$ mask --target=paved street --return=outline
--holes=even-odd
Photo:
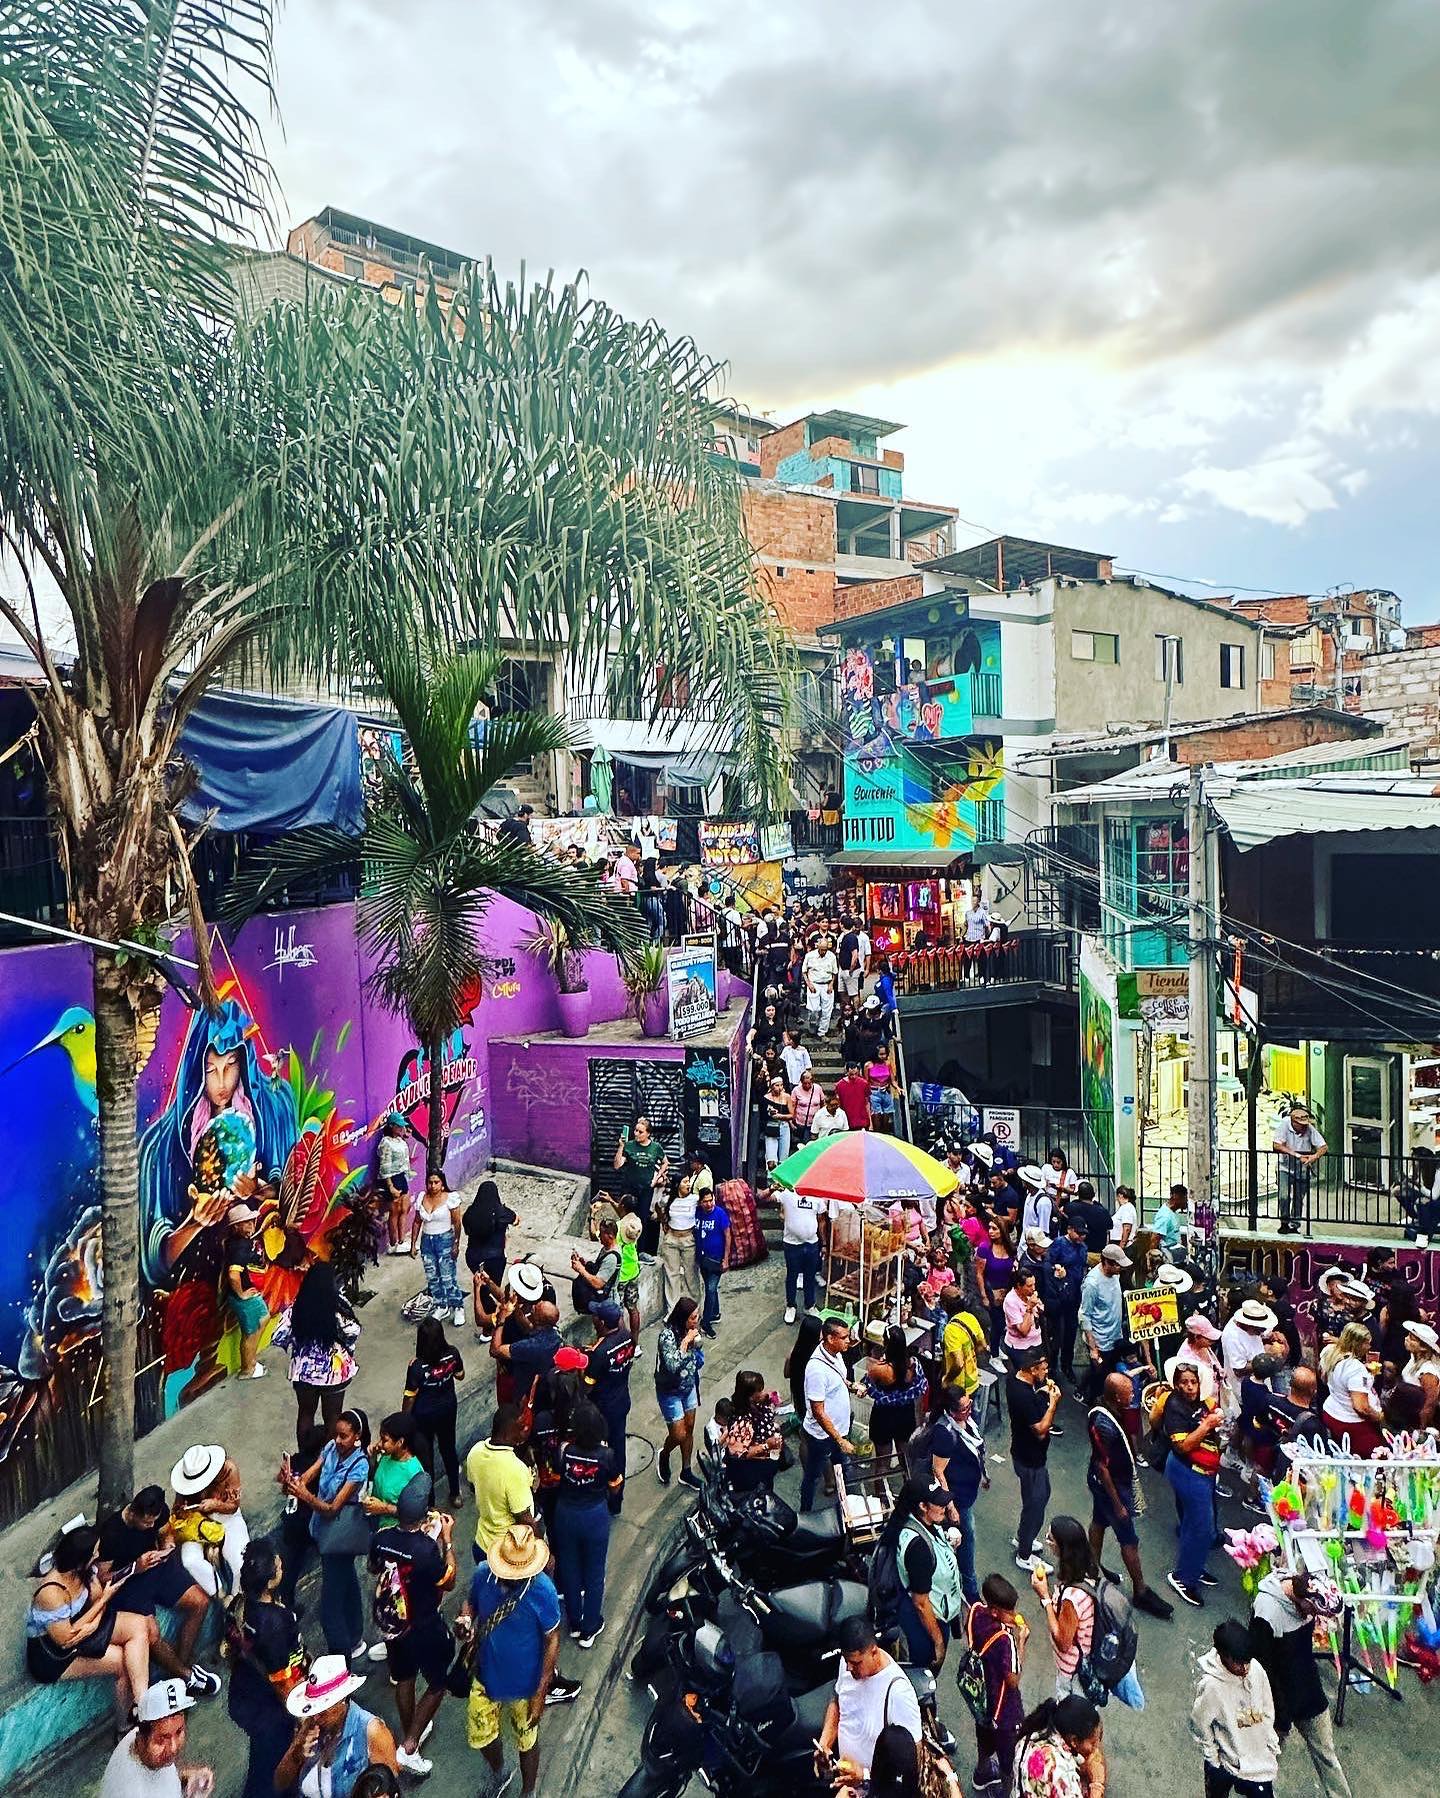
[[[647,1358],[637,1371],[629,1453],[630,1486],[624,1512],[611,1539],[606,1635],[588,1655],[565,1642],[561,1668],[586,1682],[577,1704],[545,1714],[541,1789],[548,1797],[577,1792],[610,1798],[634,1769],[649,1699],[624,1677],[635,1604],[688,1500],[682,1488],[660,1489],[653,1476],[654,1445],[660,1437],[650,1392],[654,1329],[646,1331]],[[1106,1719],[1112,1798],[1167,1786],[1172,1792],[1199,1792],[1199,1767],[1185,1727],[1194,1662],[1216,1621],[1242,1604],[1238,1576],[1218,1551],[1211,1562],[1222,1581],[1204,1614],[1182,1609],[1169,1625],[1142,1619],[1140,1668],[1149,1703],[1143,1716],[1112,1704]],[[1419,1755],[1440,1698],[1403,1673],[1405,1704],[1396,1708],[1380,1695],[1354,1698],[1339,1747],[1357,1798],[1414,1790]],[[708,1350],[707,1397],[712,1402],[740,1366],[755,1366],[778,1384],[790,1333],[780,1320],[779,1263],[774,1259],[760,1268],[737,1274],[729,1284],[720,1340]],[[980,1572],[1001,1567],[1015,1574],[1034,1632],[1024,1686],[1027,1705],[1046,1695],[1051,1671],[1036,1602],[1012,1566],[1008,1542],[1016,1512],[1016,1486],[1003,1451],[1004,1431],[991,1433],[993,1487],[977,1509]],[[406,1332],[395,1319],[396,1301],[413,1286],[408,1263],[380,1269],[380,1294],[367,1309],[361,1386],[378,1398],[391,1359],[399,1375]],[[437,1769],[426,1785],[433,1798],[469,1798],[489,1791],[488,1773],[465,1743],[462,1706],[447,1700],[428,1749]],[[221,1798],[240,1791],[244,1743],[226,1718],[222,1700],[196,1710],[192,1734],[195,1758],[216,1765]],[[1051,1451],[1057,1509],[1084,1513],[1084,1434],[1079,1409],[1067,1401],[1061,1413],[1067,1434]],[[189,1418],[189,1434],[203,1438],[258,1400],[278,1433],[289,1392],[278,1378],[271,1388],[246,1392],[232,1385],[206,1401],[207,1428]],[[1169,1492],[1155,1475],[1147,1475],[1148,1515],[1141,1525],[1146,1565],[1157,1582],[1163,1576],[1172,1525]],[[973,1737],[949,1669],[941,1684],[942,1714],[960,1739],[959,1770],[968,1783]],[[488,1363],[477,1355],[464,1415],[465,1441],[477,1434],[490,1409]],[[1277,1790],[1284,1795],[1315,1791],[1308,1760],[1298,1744],[1287,1753]],[[98,1745],[75,1766],[75,1792],[95,1791],[104,1757]],[[269,1461],[269,1429],[257,1428],[240,1443],[240,1454],[257,1470]],[[372,1675],[367,1702],[392,1715],[383,1673]],[[794,1473],[782,1488],[793,1498]],[[467,1511],[457,1532],[468,1536]]]

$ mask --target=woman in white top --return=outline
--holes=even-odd
[[[454,1324],[464,1324],[466,1312],[456,1272],[461,1239],[461,1197],[449,1190],[443,1172],[430,1173],[413,1215],[410,1253],[421,1257],[435,1314],[450,1313]]]
[[[1440,1334],[1431,1325],[1421,1322],[1413,1322],[1406,1327],[1404,1341],[1409,1358],[1401,1373],[1402,1381],[1419,1386],[1426,1396],[1421,1418],[1422,1427],[1429,1427],[1435,1422],[1440,1403]]]
[[[1334,1344],[1321,1355],[1321,1372],[1329,1386],[1322,1412],[1329,1436],[1338,1443],[1348,1437],[1350,1455],[1369,1459],[1382,1444],[1383,1410],[1374,1393],[1373,1377],[1366,1363],[1372,1346],[1370,1332],[1362,1323],[1347,1324]]]
[[[1138,1226],[1138,1213],[1135,1192],[1127,1186],[1116,1185],[1116,1203],[1111,1225],[1110,1241],[1118,1243],[1122,1249],[1127,1248]]]
[[[1041,1171],[1045,1192],[1053,1204],[1062,1206],[1078,1188],[1078,1176],[1069,1166],[1067,1157],[1061,1149],[1053,1149]]]

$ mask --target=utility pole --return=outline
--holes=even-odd
[[[1192,1208],[1217,1204],[1214,1182],[1216,1159],[1215,1125],[1216,1121],[1215,934],[1215,907],[1212,882],[1212,833],[1201,765],[1190,766],[1186,816],[1188,842],[1189,956],[1188,1006],[1190,1043],[1187,1116],[1188,1173]]]

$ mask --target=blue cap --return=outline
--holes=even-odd
[[[387,1116],[385,1127],[397,1126],[403,1128],[407,1126],[407,1119],[401,1114],[393,1111]]]
[[[621,1307],[613,1301],[605,1300],[592,1305],[589,1314],[598,1321],[612,1328],[620,1322],[622,1315]]]

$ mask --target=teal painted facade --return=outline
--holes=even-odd
[[[828,480],[837,493],[863,492],[869,497],[899,499],[903,497],[902,471],[881,465],[874,467],[879,486],[873,488],[858,488],[852,480],[852,469],[861,464],[874,465],[874,450],[864,451],[857,442],[854,459],[826,456],[817,458],[807,450],[797,451],[782,459],[776,466],[776,479],[787,485],[821,485]]]

